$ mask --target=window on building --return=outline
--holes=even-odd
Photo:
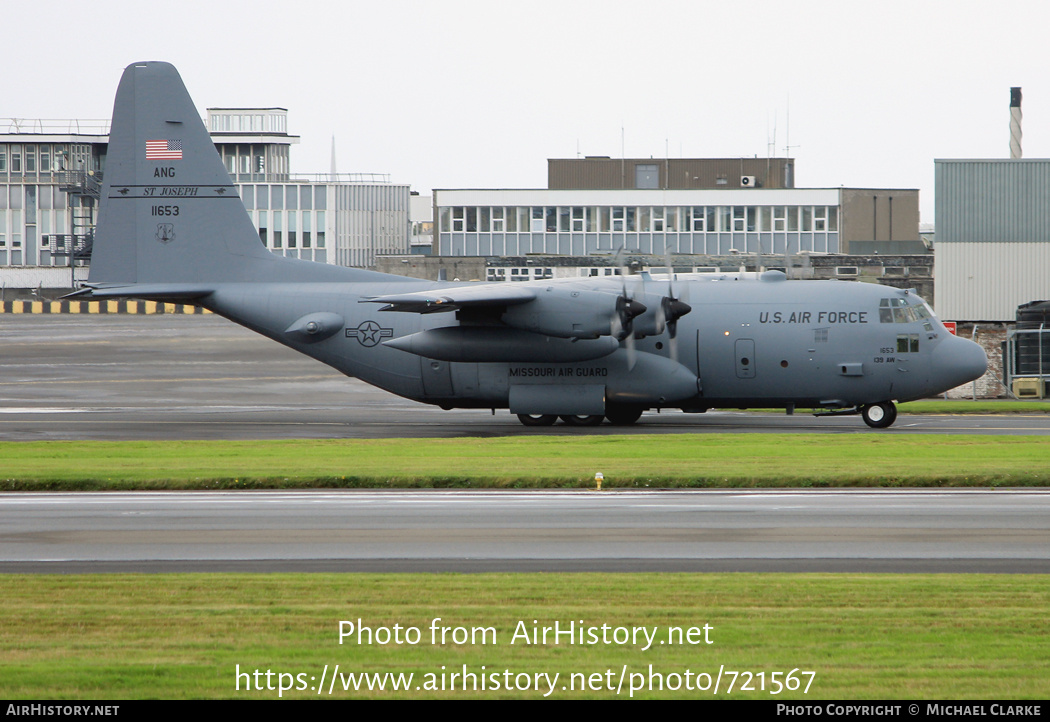
[[[787,230],[787,208],[782,206],[773,207],[773,230],[777,232],[782,232]]]
[[[744,207],[737,206],[732,208],[732,232],[742,232],[745,230],[746,208]]]
[[[282,215],[283,217],[283,211],[273,211],[273,248],[278,249],[283,248]]]
[[[802,232],[811,232],[814,230],[813,225],[813,207],[806,206],[801,208],[802,214]]]
[[[478,229],[477,223],[478,209],[475,207],[465,207],[466,223],[465,228],[466,232],[475,233]]]
[[[569,232],[571,227],[570,221],[571,219],[571,209],[567,207],[558,207],[558,225],[557,230],[560,232]]]
[[[680,226],[679,221],[679,214],[681,209],[677,207],[668,207],[665,214],[666,231],[671,232],[676,232]]]
[[[545,230],[549,233],[553,233],[557,232],[557,207],[546,207],[545,209],[546,221]]]
[[[827,230],[831,232],[837,232],[837,207],[828,207],[828,213]]]
[[[320,249],[325,248],[326,216],[325,211],[317,211],[317,227],[315,235],[316,247]]]
[[[296,248],[297,246],[296,219],[299,213],[292,212],[288,212],[287,217],[288,224],[287,239],[287,248]]]
[[[17,174],[22,173],[21,146],[15,145],[10,146],[11,152],[11,172]]]
[[[264,245],[268,245],[268,215],[267,211],[258,211],[258,226],[260,239]]]
[[[571,230],[574,232],[583,232],[585,228],[585,208],[581,207],[573,207],[571,210]]]
[[[769,232],[772,228],[772,208],[768,206],[759,207],[760,223],[760,230]]]
[[[820,232],[827,231],[827,207],[818,206],[813,208],[814,214],[814,230]]]
[[[717,207],[718,217],[718,221],[717,230],[720,232],[728,232],[732,230],[732,209],[729,207]]]
[[[11,223],[11,248],[20,248],[22,236],[22,219],[21,210],[10,209]]]
[[[634,207],[628,207],[625,209],[626,221],[626,232],[637,232],[636,217],[637,209]]]
[[[691,216],[690,221],[690,231],[701,233],[705,231],[705,207],[691,207],[689,210]]]
[[[301,239],[303,248],[310,248],[312,239],[311,236],[311,221],[312,213],[308,211],[304,211],[302,214],[302,235]]]
[[[531,214],[531,222],[530,229],[532,233],[543,233],[545,229],[544,220],[544,207],[532,207]]]
[[[458,233],[464,232],[466,225],[466,211],[465,207],[452,207],[452,231]]]
[[[504,217],[505,209],[501,207],[493,207],[491,210],[491,232],[503,232],[505,224],[504,221]],[[485,227],[483,222],[483,229]]]
[[[662,207],[654,207],[651,209],[652,215],[651,228],[653,232],[663,232],[665,229],[665,209]]]

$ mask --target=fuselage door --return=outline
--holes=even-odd
[[[755,378],[755,342],[751,339],[738,339],[735,343],[736,369],[736,374],[739,379],[750,379]]]

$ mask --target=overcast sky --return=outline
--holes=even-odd
[[[122,68],[140,59],[174,62],[203,116],[205,107],[287,107],[290,132],[303,139],[292,151],[293,172],[328,172],[334,134],[340,172],[380,172],[425,194],[433,188],[545,188],[547,159],[597,155],[637,157],[765,157],[775,137],[777,156],[790,144],[798,187],[920,187],[923,222],[933,222],[934,159],[1009,157],[1009,87],[1023,87],[1024,157],[1050,157],[1050,3],[1037,0],[777,1],[598,1],[286,0],[146,2],[37,0],[3,4],[5,66],[0,79],[0,118],[108,118]]]

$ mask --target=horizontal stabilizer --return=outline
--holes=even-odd
[[[211,294],[214,290],[213,285],[199,284],[178,284],[157,283],[153,284],[87,284],[86,287],[65,297],[82,296],[107,299],[112,298],[134,298],[172,302],[180,301],[191,302]]]

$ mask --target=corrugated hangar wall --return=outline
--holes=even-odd
[[[333,187],[336,195],[336,262],[340,265],[360,267],[370,267],[374,265],[376,255],[400,254],[408,253],[410,233],[409,202],[410,191],[407,185],[342,185]]]
[[[1018,304],[1050,298],[1050,159],[1002,159],[997,160],[937,160],[935,200],[937,234],[935,249],[936,277],[935,307],[940,318],[964,321],[1013,321]]]

